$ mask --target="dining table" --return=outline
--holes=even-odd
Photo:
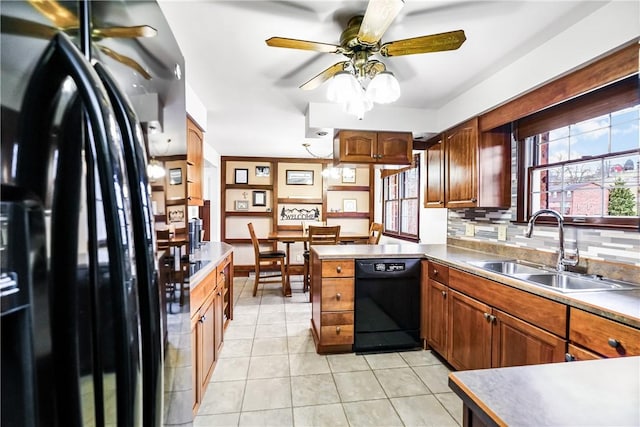
[[[285,295],[290,296],[291,294],[290,279],[290,244],[298,242],[307,242],[309,237],[309,233],[300,229],[298,230],[273,230],[268,235],[268,240],[279,242],[285,244],[285,254],[286,252],[285,268],[286,274]],[[369,236],[367,232],[363,232],[341,231],[338,239],[341,244],[362,243],[367,243]]]

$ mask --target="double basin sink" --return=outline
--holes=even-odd
[[[534,284],[565,293],[576,292],[598,291],[613,290],[629,290],[640,289],[640,287],[630,283],[611,279],[605,279],[599,276],[585,275],[567,272],[559,272],[545,267],[514,260],[507,260],[503,261],[470,261],[469,264],[483,269],[515,278]]]

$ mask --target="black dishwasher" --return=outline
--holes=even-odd
[[[420,332],[421,264],[419,259],[363,259],[355,261],[354,343],[353,350],[357,353],[371,353],[415,349],[421,347]]]

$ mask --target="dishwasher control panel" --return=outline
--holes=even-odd
[[[405,269],[405,263],[403,262],[393,262],[387,263],[377,262],[379,263],[374,263],[374,271],[381,272],[397,272],[404,271]]]

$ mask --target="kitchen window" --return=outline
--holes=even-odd
[[[637,75],[521,120],[516,127],[519,141],[520,177],[526,188],[527,200],[522,199],[518,202],[528,207],[520,211],[523,219],[539,209],[553,209],[564,215],[567,222],[577,224],[583,223],[598,226],[638,228],[640,207],[640,104],[638,96],[638,79]]]
[[[414,157],[413,166],[383,177],[383,213],[384,235],[405,240],[418,242],[419,205],[420,171],[419,169],[420,159],[419,154]]]

